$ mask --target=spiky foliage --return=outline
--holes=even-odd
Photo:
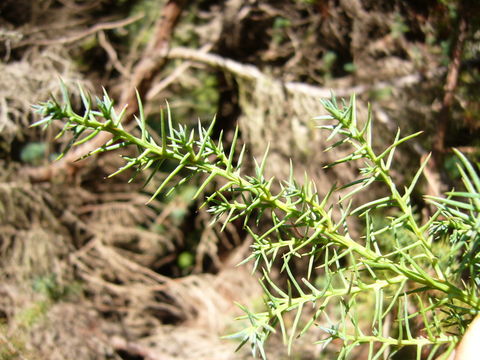
[[[480,181],[473,167],[463,155],[459,154],[459,170],[468,191],[448,193],[448,199],[428,198],[439,210],[424,223],[419,223],[411,198],[426,162],[421,166],[408,186],[398,190],[391,173],[395,150],[400,145],[418,134],[402,137],[397,133],[394,143],[378,154],[372,148],[372,119],[370,115],[361,127],[356,117],[354,95],[349,103],[324,100],[323,104],[329,115],[315,118],[322,123],[319,127],[331,133],[329,139],[338,139],[329,149],[348,143],[352,149],[350,154],[329,166],[355,161],[362,163],[358,180],[331,190],[325,198],[319,199],[312,181],[306,180],[302,186],[292,177],[280,182],[280,192],[271,191],[275,179],[263,177],[267,155],[257,164],[254,175],[241,174],[245,148],[235,155],[238,131],[228,152],[224,149],[221,140],[212,140],[213,121],[208,129],[189,130],[183,126],[173,127],[171,115],[167,107],[167,120],[162,116],[161,136],[157,143],[148,131],[141,106],[138,121],[140,137],[128,132],[122,126],[122,113],[117,114],[107,94],[93,103],[89,96],[82,93],[84,111],[81,115],[72,109],[66,88],[62,103],[52,100],[37,107],[43,119],[34,124],[47,126],[55,120],[64,120],[64,128],[60,135],[70,131],[74,135],[65,152],[73,146],[84,143],[102,131],[110,132],[114,138],[88,155],[130,146],[137,146],[138,156],[125,158],[125,165],[111,176],[130,168],[140,171],[151,169],[154,174],[166,160],[175,161],[177,166],[153,194],[153,199],[169,186],[171,191],[197,174],[208,174],[194,197],[198,197],[212,180],[220,176],[226,183],[204,200],[215,219],[228,223],[240,218],[244,218],[244,226],[254,239],[251,254],[245,261],[252,261],[262,274],[266,311],[255,313],[243,307],[250,326],[231,336],[251,345],[254,353],[259,352],[265,359],[264,342],[278,327],[289,350],[295,338],[315,326],[323,330],[325,335],[320,342],[339,344],[337,359],[347,359],[358,345],[367,345],[369,359],[391,356],[399,351],[408,351],[411,347],[419,360],[426,352],[431,359],[441,354],[446,358],[480,307],[478,288],[478,241],[480,198]],[[383,184],[388,192],[387,196],[355,207],[352,200],[359,192],[368,190],[374,182]],[[366,224],[364,236],[353,238],[347,224],[352,217]],[[306,274],[296,274],[293,269],[296,259],[306,259],[308,265]],[[277,264],[287,279],[286,284],[277,283],[270,274]],[[271,222],[267,231],[261,232],[257,226],[261,218]],[[380,209],[389,215],[380,227],[376,215]],[[179,183],[171,183],[177,174],[184,176]],[[460,196],[464,201],[452,200]]]

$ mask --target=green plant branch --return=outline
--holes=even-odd
[[[161,114],[161,141],[158,145],[147,130],[145,117],[140,99],[138,124],[140,137],[129,133],[122,126],[123,111],[117,115],[108,95],[96,100],[97,106],[93,110],[91,98],[81,91],[84,109],[83,115],[76,113],[70,104],[67,90],[63,87],[63,104],[54,99],[36,107],[43,118],[33,125],[49,126],[54,120],[64,120],[64,127],[59,136],[71,131],[73,137],[64,152],[91,139],[101,132],[107,132],[113,135],[112,139],[88,155],[129,146],[137,147],[139,156],[131,158],[125,157],[126,164],[111,176],[133,168],[137,172],[151,169],[154,174],[166,159],[178,164],[153,194],[152,198],[157,197],[178,174],[183,177],[180,184],[199,172],[208,175],[193,197],[200,196],[212,180],[219,176],[227,182],[205,200],[216,219],[227,223],[243,216],[246,228],[254,239],[251,255],[245,261],[255,260],[255,267],[264,262],[264,289],[268,299],[269,311],[258,314],[247,313],[251,326],[237,335],[243,342],[250,341],[254,352],[258,349],[264,357],[263,344],[275,323],[279,323],[285,340],[286,332],[283,315],[296,309],[297,313],[288,342],[290,348],[305,304],[322,302],[314,319],[322,314],[330,299],[354,298],[358,294],[397,289],[389,308],[400,300],[400,294],[408,281],[414,291],[443,293],[448,303],[433,302],[432,306],[424,307],[421,299],[416,299],[422,310],[420,315],[427,328],[432,317],[438,322],[433,313],[441,306],[460,304],[468,311],[480,309],[480,303],[475,281],[459,285],[447,278],[434,249],[434,239],[438,232],[448,230],[448,224],[435,222],[440,213],[448,213],[478,228],[479,199],[472,195],[466,206],[447,199],[430,199],[439,206],[439,212],[422,227],[417,223],[410,202],[410,195],[421,174],[424,164],[415,175],[409,187],[402,196],[390,175],[395,149],[401,144],[419,134],[401,138],[398,132],[393,144],[377,156],[372,148],[371,116],[361,130],[357,124],[354,96],[349,105],[338,106],[335,99],[322,102],[330,115],[318,118],[338,121],[336,125],[324,125],[320,127],[331,131],[331,137],[344,136],[331,149],[347,142],[353,146],[354,152],[330,165],[362,159],[365,165],[360,179],[341,188],[354,188],[340,200],[341,204],[376,181],[385,182],[391,195],[362,205],[355,209],[339,207],[340,219],[335,221],[330,200],[335,188],[321,202],[311,181],[300,187],[291,176],[289,180],[281,183],[281,191],[274,195],[271,190],[274,179],[264,179],[267,154],[257,166],[255,176],[241,175],[245,146],[234,163],[238,131],[236,131],[230,151],[226,154],[220,141],[211,138],[214,122],[207,129],[187,130],[185,126],[174,127],[170,111],[167,106],[167,117]],[[343,339],[359,343],[380,342],[389,346],[444,344],[450,337],[430,335],[428,341],[422,338],[413,339],[409,334],[408,339],[363,335],[357,325],[357,336]],[[383,255],[378,237],[400,226],[412,233],[416,240],[409,244],[401,244],[397,239],[393,250]],[[400,213],[383,229],[372,231],[369,211],[387,206],[399,208]],[[342,233],[346,218],[359,214],[366,219],[366,243],[353,240],[348,232]],[[324,269],[328,285],[321,291],[309,282],[317,254],[323,254],[325,262],[319,268]],[[269,272],[279,255],[283,261],[282,271],[288,274],[288,289],[282,291],[269,277]],[[298,283],[291,271],[289,263],[293,257],[309,257],[308,276]],[[268,212],[273,225],[261,235],[249,226],[248,220],[253,217],[257,218]],[[473,178],[465,183],[470,194],[480,188],[480,181],[466,161],[462,161],[467,170],[462,175]],[[335,276],[343,282],[344,287],[333,287],[332,280]],[[457,207],[471,209],[470,215],[464,215]],[[377,315],[377,324],[380,328],[385,315]],[[447,255],[454,260],[458,250],[453,250]],[[469,259],[474,262],[478,260],[472,249]],[[350,262],[342,267],[339,262],[342,257]],[[305,327],[303,332],[314,323],[312,319]],[[278,296],[273,296],[269,288],[274,289]],[[435,277],[429,271],[429,267],[434,269]],[[475,266],[470,266],[471,273],[475,272]],[[434,224],[434,231],[427,233]],[[183,176],[184,171],[192,174]],[[179,185],[174,183],[172,189]]]

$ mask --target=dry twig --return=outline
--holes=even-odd
[[[72,35],[67,36],[54,39],[27,39],[16,44],[15,44],[14,48],[32,45],[40,46],[66,44],[76,42],[84,38],[94,34],[98,32],[106,30],[110,30],[122,27],[129,25],[139,20],[145,16],[143,14],[139,14],[125,19],[109,22],[100,23],[84,31],[79,32]]]
[[[140,96],[144,96],[151,86],[153,80],[156,75],[166,63],[166,55],[169,48],[169,44],[174,28],[178,21],[186,1],[184,0],[169,0],[165,6],[162,13],[157,22],[154,36],[148,45],[138,64],[134,68],[131,77],[125,81],[119,103],[122,108],[126,106],[125,123],[127,123],[131,120],[131,116],[138,110],[138,105],[136,99],[136,90],[138,90]],[[79,158],[102,145],[112,138],[104,132],[91,141],[77,148],[59,161],[45,167],[32,169],[27,173],[32,181],[47,181],[63,172],[71,177],[86,161],[74,162]],[[100,31],[106,29],[105,24],[102,26],[97,26],[89,30],[87,35]],[[81,39],[86,34],[79,34]],[[121,108],[117,108],[119,113]]]

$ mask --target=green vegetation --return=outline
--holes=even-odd
[[[406,351],[421,359],[423,351],[428,351],[428,358],[447,358],[470,322],[480,309],[478,287],[480,280],[478,251],[480,223],[480,180],[472,164],[457,150],[458,170],[467,191],[449,191],[446,198],[426,197],[437,211],[424,222],[420,223],[411,196],[429,159],[423,163],[408,186],[402,189],[397,186],[392,174],[394,155],[398,146],[419,134],[402,137],[398,131],[393,144],[378,154],[372,147],[372,115],[362,122],[356,116],[355,96],[347,103],[338,103],[336,99],[324,100],[323,104],[329,115],[317,117],[320,129],[330,132],[331,150],[348,143],[353,151],[327,167],[348,162],[360,162],[360,175],[356,181],[334,187],[325,198],[320,198],[312,181],[306,179],[302,184],[292,176],[279,182],[272,178],[265,178],[264,170],[268,160],[267,153],[255,167],[255,176],[247,175],[242,167],[246,147],[236,152],[238,134],[236,130],[229,152],[223,148],[222,141],[211,138],[214,122],[207,129],[189,130],[182,124],[175,128],[168,107],[166,119],[162,116],[160,140],[156,141],[148,130],[140,99],[138,124],[140,132],[138,137],[122,127],[122,113],[117,114],[108,95],[94,101],[80,89],[84,110],[82,115],[72,108],[67,90],[63,87],[63,101],[52,100],[36,108],[43,118],[34,125],[48,127],[55,119],[65,122],[59,137],[68,132],[74,134],[64,153],[74,146],[85,143],[101,132],[110,132],[114,138],[88,155],[105,152],[128,146],[136,147],[139,155],[125,158],[125,164],[110,177],[132,168],[137,172],[151,171],[150,180],[165,161],[176,162],[176,166],[152,195],[152,200],[170,185],[169,194],[197,174],[206,178],[193,196],[198,198],[214,179],[223,177],[223,184],[205,199],[211,213],[225,225],[242,218],[244,228],[254,239],[250,255],[244,262],[251,261],[263,275],[261,281],[265,296],[265,311],[254,313],[243,307],[248,325],[244,330],[230,336],[251,345],[253,353],[265,358],[264,343],[271,334],[279,330],[289,350],[296,338],[315,326],[323,330],[324,337],[318,340],[333,347],[339,359],[347,358],[354,348],[364,344],[368,349],[368,358],[393,357]],[[374,183],[383,185],[388,194],[381,198],[359,205],[354,202],[359,193],[368,190]],[[355,236],[349,225],[353,219],[364,224],[364,235]],[[286,282],[279,282],[271,275],[277,266],[285,274]],[[306,261],[305,273],[300,275],[292,269],[298,261]],[[268,230],[260,231],[259,222],[269,222]],[[378,221],[379,208],[388,216]],[[181,174],[183,179],[177,183],[172,183],[175,176]],[[190,260],[178,259],[187,267]]]

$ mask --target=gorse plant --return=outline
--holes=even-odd
[[[422,164],[409,185],[402,189],[398,189],[390,172],[397,147],[417,134],[401,138],[398,131],[394,143],[378,154],[372,149],[372,116],[368,116],[362,127],[357,120],[354,95],[349,103],[326,100],[322,102],[329,115],[318,117],[319,127],[331,133],[329,140],[338,139],[329,149],[350,143],[352,153],[329,166],[352,161],[360,161],[362,165],[358,180],[331,190],[325,198],[320,198],[313,182],[307,179],[302,186],[292,176],[278,183],[281,190],[275,194],[272,189],[275,180],[264,176],[267,154],[256,166],[254,175],[242,174],[245,147],[236,155],[238,130],[235,134],[229,151],[223,148],[221,140],[212,140],[213,121],[208,129],[189,130],[183,125],[174,128],[168,107],[166,119],[161,115],[161,136],[157,143],[148,131],[140,100],[138,123],[140,135],[136,136],[122,127],[122,113],[117,114],[108,95],[94,101],[81,91],[84,109],[82,114],[72,110],[67,91],[64,87],[62,103],[54,99],[36,107],[43,118],[33,125],[49,125],[55,120],[65,121],[60,136],[69,131],[74,135],[65,151],[94,137],[101,132],[111,133],[114,138],[88,155],[134,145],[139,150],[136,157],[125,157],[125,165],[111,176],[131,168],[138,172],[151,169],[153,174],[160,169],[164,161],[175,161],[177,165],[153,194],[152,199],[171,185],[171,191],[197,174],[206,174],[205,179],[194,196],[199,197],[214,178],[221,177],[226,183],[204,200],[216,221],[231,222],[239,218],[244,218],[244,226],[254,239],[250,255],[245,261],[254,261],[254,267],[261,271],[265,298],[265,311],[255,313],[243,307],[248,326],[230,337],[239,339],[241,344],[250,343],[254,354],[259,353],[265,359],[264,344],[269,335],[279,329],[290,351],[294,339],[314,326],[322,329],[325,335],[320,341],[333,347],[338,359],[348,358],[357,346],[364,344],[368,347],[368,359],[389,358],[402,351],[416,358],[447,358],[470,322],[480,309],[478,288],[479,280],[480,180],[474,168],[462,154],[457,152],[460,173],[467,192],[449,192],[446,198],[427,197],[429,202],[439,210],[422,224],[419,220],[410,198],[427,162]],[[388,195],[357,207],[353,206],[352,199],[375,182],[380,182],[387,188]],[[350,217],[364,223],[364,235],[353,239],[346,224]],[[288,280],[279,284],[271,277],[272,267],[279,265]],[[291,268],[297,259],[306,259],[306,274],[299,275]],[[260,233],[258,225],[260,219],[271,222],[268,230]],[[377,220],[379,210],[388,215],[380,226]],[[178,173],[183,175],[180,183],[171,183]]]

